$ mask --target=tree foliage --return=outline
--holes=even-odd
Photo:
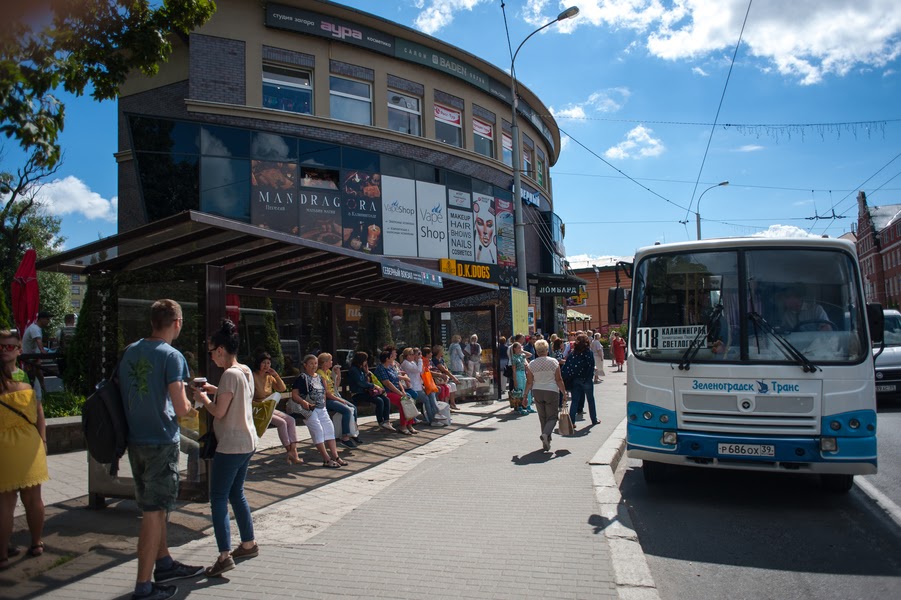
[[[0,13],[0,132],[17,141],[28,154],[33,153],[39,166],[51,168],[60,160],[61,152],[57,140],[65,121],[65,107],[52,93],[59,89],[81,97],[87,89],[96,101],[115,99],[121,85],[132,70],[153,76],[172,51],[171,36],[185,36],[206,22],[216,10],[213,0],[8,0],[4,0]]]

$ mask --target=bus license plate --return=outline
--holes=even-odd
[[[896,385],[892,384],[885,384],[881,385],[876,385],[876,392],[892,392],[896,391]]]
[[[771,445],[758,445],[732,444],[720,443],[718,446],[718,454],[723,455],[754,457],[775,457],[775,448]]]

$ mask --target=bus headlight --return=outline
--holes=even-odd
[[[643,414],[644,419],[647,420],[651,420],[653,416],[652,412],[650,411],[645,411]]]
[[[662,436],[661,443],[665,445],[676,445],[678,440],[676,431],[665,431]]]
[[[830,423],[830,427],[833,431],[837,431],[841,429],[841,424],[839,421],[835,420],[831,422]]]
[[[820,440],[820,450],[823,452],[837,452],[838,448],[837,439],[833,437],[822,437]]]

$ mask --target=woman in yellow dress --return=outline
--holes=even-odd
[[[46,433],[43,412],[32,388],[26,383],[15,381],[9,363],[0,360],[0,456],[3,460],[0,464],[0,570],[9,567],[10,539],[12,535],[14,512],[19,492],[25,505],[28,525],[31,535],[30,556],[37,556],[43,553],[42,535],[44,520],[44,508],[41,496],[41,483],[49,479],[46,455]],[[20,339],[9,331],[0,331],[0,351],[4,355],[18,350]]]

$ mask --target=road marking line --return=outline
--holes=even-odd
[[[886,511],[891,519],[901,528],[901,508],[868,481],[857,476],[854,480],[857,486],[878,505]]]
[[[660,600],[650,569],[636,532],[627,524],[622,522],[619,517],[620,512],[629,510],[622,503],[622,497],[615,478],[615,473],[620,461],[624,458],[626,423],[625,417],[590,462],[596,496],[600,509],[601,517],[608,521],[603,530],[610,550],[618,599],[623,600]]]

